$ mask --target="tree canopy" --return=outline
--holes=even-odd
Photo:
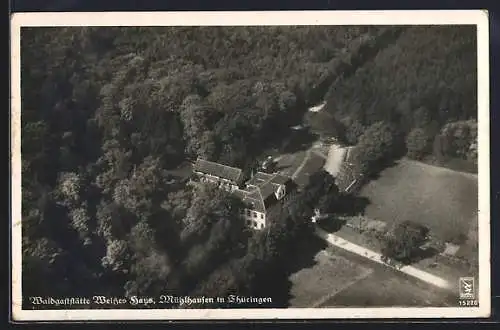
[[[412,152],[422,150],[422,129],[427,135],[437,158],[459,157],[477,162],[477,141],[474,34],[468,27],[301,26],[256,26],[252,27],[26,27],[21,31],[22,181],[23,295],[78,296],[89,292],[111,295],[210,292],[217,294],[228,292],[259,295],[276,289],[286,276],[286,258],[293,255],[296,241],[310,234],[310,217],[315,206],[328,213],[335,204],[339,190],[328,173],[314,173],[307,187],[293,196],[260,233],[248,232],[240,215],[241,201],[221,191],[189,184],[189,176],[178,169],[189,168],[189,160],[199,157],[243,168],[255,163],[266,148],[282,141],[281,135],[303,118],[307,107],[326,99],[325,113],[312,120],[321,135],[340,134],[347,143],[357,145],[353,156],[362,173],[372,174],[408,146]],[[277,306],[286,306],[286,293],[276,301]]]
[[[283,26],[257,27],[87,27],[23,28],[21,36],[22,99],[23,261],[27,271],[23,272],[26,295],[36,295],[49,292],[53,295],[72,296],[83,290],[106,294],[158,293],[165,289],[188,293],[200,287],[211,288],[210,282],[227,278],[238,262],[247,265],[249,275],[257,272],[255,264],[246,254],[251,240],[237,210],[239,201],[218,191],[186,185],[188,176],[172,174],[187,159],[200,157],[242,167],[252,164],[266,146],[296,118],[301,117],[307,105],[318,101],[326,87],[320,82],[329,80],[336,72],[332,60],[349,51],[349,43],[364,35],[376,35],[380,29],[375,27],[332,26],[304,27]],[[289,220],[278,220],[269,237],[267,254],[281,253],[284,245],[277,242],[278,232],[285,233],[291,225]],[[38,276],[47,279],[40,285],[26,284]],[[239,280],[239,286],[250,288],[248,283]],[[261,256],[263,264],[271,259]],[[213,273],[222,266],[220,274]]]
[[[473,151],[469,156],[466,149],[471,143],[465,135],[460,142],[449,142],[447,127],[453,127],[477,120],[477,76],[476,33],[474,28],[467,26],[432,27],[428,26],[402,28],[397,36],[388,42],[386,47],[377,52],[372,61],[366,61],[353,73],[335,81],[329,88],[326,98],[325,110],[346,126],[346,141],[351,144],[357,143],[363,129],[382,121],[398,127],[401,131],[401,140],[408,140],[408,156],[421,159],[433,156],[445,166],[446,161],[455,158],[463,159],[474,165]],[[404,144],[398,143],[398,153],[404,151]],[[436,138],[434,153],[427,143],[432,144]]]
[[[406,263],[411,262],[420,246],[426,241],[429,229],[416,223],[406,221],[397,224],[389,231],[383,241],[382,254],[386,257]]]

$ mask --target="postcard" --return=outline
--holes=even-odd
[[[369,318],[457,318],[490,316],[489,61],[488,12],[477,10],[440,11],[133,12],[81,13],[15,13],[11,19],[11,184],[12,320],[17,321],[360,319]]]

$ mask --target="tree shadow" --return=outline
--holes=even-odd
[[[323,240],[315,235],[311,234],[311,236],[303,239],[295,244],[292,248],[291,246],[290,254],[293,258],[289,259],[286,265],[286,269],[289,274],[292,274],[302,269],[311,267],[315,265],[316,263],[315,257],[318,252],[328,247],[328,244]]]
[[[371,202],[368,197],[361,196],[357,196],[348,194],[346,195],[341,195],[337,203],[336,213],[346,216],[353,216],[357,215],[364,214],[366,208]]]
[[[376,164],[374,171],[369,175],[366,177],[367,181],[372,181],[376,180],[380,178],[382,172],[399,164],[400,158],[392,158],[390,159],[382,160]]]
[[[314,259],[318,252],[324,249],[328,246],[326,242],[311,233],[311,235],[303,238],[296,242],[293,246],[290,246],[286,257],[282,257],[284,262],[271,266],[261,278],[257,286],[260,289],[258,295],[272,298],[272,303],[258,306],[264,308],[286,308],[290,306],[290,301],[293,297],[291,294],[291,289],[293,284],[290,279],[291,275],[303,269],[312,267],[318,262]]]
[[[439,255],[440,251],[434,247],[417,247],[410,251],[409,255],[402,257],[388,257],[386,262],[390,264],[394,262],[394,265],[400,264],[400,266],[406,266],[414,264],[419,262],[423,260],[429,259],[435,257]]]
[[[318,136],[310,131],[309,129],[301,129],[303,130],[296,131],[290,130],[290,132],[284,143],[282,145],[281,150],[286,153],[292,153],[306,150],[312,147],[313,143],[318,140]]]
[[[291,290],[292,284],[288,277],[289,277],[285,272],[277,270],[270,269],[267,276],[256,283],[259,289],[256,296],[268,298],[267,297],[271,298],[271,302],[261,305],[253,306],[251,307],[270,308],[284,308],[288,307],[289,303],[288,302],[291,298]]]
[[[340,219],[332,216],[325,219],[319,220],[318,224],[321,228],[330,233],[333,233],[338,231],[346,224],[347,220],[343,219]]]
[[[411,254],[409,259],[406,261],[409,263],[416,263],[420,261],[434,257],[439,254],[439,250],[433,247],[427,247],[425,248],[418,248],[413,250]]]
[[[274,167],[273,170],[276,170],[274,171],[278,172],[291,167],[291,165],[278,165]]]

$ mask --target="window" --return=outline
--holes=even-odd
[[[250,210],[247,209],[247,213],[246,211],[248,217],[249,216],[251,215]]]
[[[251,220],[247,220],[246,222],[248,226],[249,225],[251,224]]]
[[[264,224],[262,223],[260,223],[260,228],[261,230],[264,226]]]
[[[254,216],[252,217],[257,218],[257,214],[254,210],[253,215]]]
[[[260,215],[261,220],[262,219],[264,218],[264,217],[262,213]]]

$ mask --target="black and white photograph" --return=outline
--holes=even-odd
[[[487,11],[388,11],[53,13],[15,13],[11,21],[11,191],[12,311],[14,321],[108,320],[170,320],[487,317],[490,313],[489,88]]]

